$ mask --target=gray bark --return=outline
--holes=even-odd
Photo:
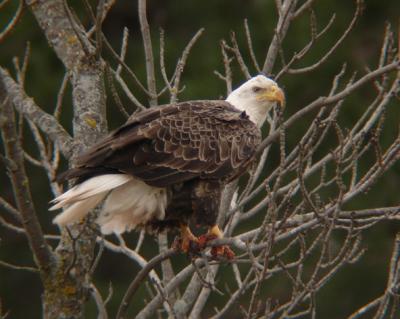
[[[80,150],[93,143],[106,132],[107,126],[105,114],[105,91],[103,77],[104,69],[101,62],[97,61],[94,53],[95,49],[90,43],[82,29],[62,0],[53,0],[49,1],[26,1],[43,31],[49,43],[71,76],[74,116],[73,125],[74,139],[77,143]],[[69,231],[62,231],[62,236],[55,253],[56,257],[56,265],[51,275],[44,282],[43,308],[45,318],[83,318],[83,306],[86,301],[90,284],[90,271],[96,239],[96,231],[93,227],[93,214],[81,223],[70,227]],[[72,163],[75,156],[79,153],[76,148],[72,156]]]

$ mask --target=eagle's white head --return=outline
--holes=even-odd
[[[246,112],[250,119],[260,127],[263,125],[270,109],[278,103],[283,108],[285,104],[285,96],[283,92],[279,87],[275,81],[263,75],[259,75],[252,78],[233,91],[229,95],[226,100],[238,109]]]

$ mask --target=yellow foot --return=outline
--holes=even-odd
[[[209,241],[216,239],[223,238],[223,234],[222,232],[217,225],[215,225],[211,227],[207,233],[203,235],[198,238],[198,242],[200,249],[203,249]],[[214,260],[215,259],[225,258],[230,260],[234,258],[235,256],[234,252],[227,246],[226,245],[223,245],[219,246],[215,246],[211,248],[211,254]]]
[[[194,251],[198,251],[199,247],[199,239],[192,233],[190,229],[187,225],[181,224],[180,229],[181,231],[181,235],[179,239],[175,245],[179,250],[185,253],[191,253]]]
[[[212,257],[217,260],[222,258],[225,259],[231,260],[234,259],[235,255],[235,253],[231,250],[229,246],[223,245],[219,246],[212,247],[211,252]]]

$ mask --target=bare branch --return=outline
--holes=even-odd
[[[288,69],[287,73],[292,74],[298,74],[303,73],[310,72],[314,70],[323,64],[331,55],[343,42],[348,35],[354,27],[356,22],[358,19],[361,13],[362,7],[362,0],[357,0],[356,3],[357,5],[356,10],[350,23],[346,29],[340,37],[336,42],[322,57],[322,58],[317,61],[317,62],[310,66],[296,69]]]
[[[230,64],[232,60],[228,55],[226,51],[227,44],[226,44],[225,40],[222,40],[220,44],[221,51],[223,59],[224,68],[225,70],[225,74],[224,76],[219,73],[220,72],[214,71],[214,72],[221,80],[225,82],[226,86],[226,95],[229,95],[232,91],[232,72]]]
[[[56,0],[49,2],[36,2],[35,0],[29,1],[29,0],[25,2],[33,12],[36,18],[50,43],[53,47],[57,55],[69,70],[73,69],[75,65],[81,62],[82,58],[86,55],[75,32],[74,27],[68,17],[68,14],[62,0]],[[85,46],[89,46],[89,42],[85,42]]]
[[[129,32],[128,28],[125,27],[123,31],[121,47],[120,58],[123,62],[125,59],[125,58],[127,50],[129,34]],[[119,64],[116,71],[116,74],[119,75],[122,69],[122,65],[120,64]]]
[[[125,294],[118,310],[116,318],[118,319],[122,319],[126,317],[126,313],[130,302],[133,296],[141,283],[152,269],[159,264],[164,260],[172,256],[177,253],[174,249],[170,249],[156,256],[148,262],[146,266],[139,272],[129,286]]]
[[[108,319],[108,316],[107,311],[105,306],[106,304],[97,288],[92,284],[91,283],[90,290],[91,296],[92,296],[96,304],[98,311],[98,315],[97,319]]]
[[[28,97],[20,87],[11,77],[5,69],[0,68],[0,79],[6,93],[10,98],[16,109],[28,119],[35,123],[50,139],[58,145],[60,149],[67,158],[71,157],[75,149],[75,144],[70,136],[54,117],[46,113],[37,106],[32,99]]]
[[[146,4],[147,0],[138,0],[138,10],[139,20],[141,28],[141,33],[142,35],[145,54],[146,67],[147,79],[147,85],[149,93],[149,103],[151,107],[157,105],[157,94],[155,73],[153,51],[149,25],[147,19]]]
[[[236,39],[236,34],[233,32],[231,32],[230,38],[232,45],[232,47],[225,45],[225,48],[229,50],[234,53],[235,56],[241,70],[243,74],[246,79],[250,79],[251,77],[250,73],[248,69],[240,51],[240,49]],[[223,44],[226,42],[222,42]]]
[[[102,49],[102,33],[101,29],[105,10],[105,0],[99,0],[97,7],[96,18],[95,26],[96,44],[96,51],[95,53],[97,60],[100,60]]]
[[[246,32],[247,43],[249,51],[253,64],[255,68],[258,73],[261,73],[261,69],[258,63],[254,52],[251,36],[251,32],[250,32],[247,19],[245,19],[244,22],[245,34]]]
[[[354,83],[338,93],[328,97],[320,97],[316,100],[309,104],[293,115],[287,120],[283,124],[287,130],[293,123],[302,117],[306,114],[322,106],[332,104],[344,98],[363,85],[369,82],[382,75],[395,70],[400,67],[399,61],[395,61],[383,67],[381,67],[367,74]],[[279,137],[279,131],[275,131],[275,132],[269,135],[260,145],[258,153],[261,153],[262,150],[274,140]]]
[[[387,286],[385,292],[380,301],[380,304],[376,314],[375,313],[375,318],[384,318],[386,313],[388,310],[388,305],[392,296],[397,296],[400,286],[400,234],[398,233],[395,238],[392,255],[390,263],[389,272],[389,276],[387,282]]]
[[[64,95],[65,95],[69,79],[69,76],[67,72],[64,76],[64,77],[60,86],[59,93],[58,91],[56,105],[53,114],[54,118],[58,120],[61,114],[63,102]]]
[[[4,266],[3,267],[15,270],[21,270],[36,273],[40,272],[39,271],[37,268],[35,268],[28,266],[22,266],[16,265],[0,260],[0,266]]]
[[[111,71],[109,66],[107,64],[106,69],[106,74],[109,86],[110,86],[112,96],[118,109],[125,118],[127,119],[129,118],[129,114],[126,110],[119,96],[113,81],[114,81],[112,74],[112,71]],[[114,75],[119,76],[117,71]]]
[[[4,41],[7,36],[11,33],[20,19],[22,15],[23,11],[25,7],[23,0],[20,0],[18,8],[12,19],[5,28],[0,34],[0,43]],[[6,3],[4,0],[4,4]]]
[[[291,21],[292,20],[292,16],[296,6],[297,0],[286,0],[282,5],[279,11],[279,18],[275,32],[275,34],[269,46],[262,70],[266,74],[271,74],[274,65],[280,49],[282,41],[285,37]]]
[[[119,253],[123,254],[143,268],[147,266],[148,262],[140,255],[135,251],[127,247],[122,237],[120,235],[119,237],[120,245],[116,245],[102,238],[97,238],[97,242],[103,242],[105,247],[106,248],[113,252]],[[157,282],[161,282],[160,278],[158,276],[154,270],[149,271],[149,277],[152,281]]]
[[[22,147],[19,143],[15,122],[15,116],[13,108],[8,98],[3,79],[0,83],[0,103],[1,107],[0,112],[0,123],[3,141],[4,141],[6,157],[15,163],[15,169],[9,171],[14,193],[15,200],[20,214],[22,223],[26,231],[28,240],[35,257],[35,260],[42,274],[45,275],[49,274],[54,261],[51,249],[46,242],[41,227],[39,223],[30,193],[29,184],[24,165],[24,157]]]
[[[292,19],[295,19],[302,15],[306,10],[310,9],[313,4],[316,1],[314,0],[306,0],[293,14]]]
[[[136,75],[129,66],[127,66],[123,59],[123,56],[119,57],[119,56],[112,47],[111,45],[105,37],[103,34],[103,39],[104,43],[114,59],[119,63],[117,68],[117,72],[116,70],[115,73],[117,79],[121,78],[120,76],[121,68],[128,72],[129,75],[133,78],[135,82],[142,91],[149,95],[150,95],[150,92],[145,88]],[[139,102],[136,103],[140,104]],[[145,109],[144,106],[143,109]]]
[[[20,212],[16,209],[4,199],[5,198],[0,197],[0,206],[14,218],[19,221],[21,221],[20,216]],[[7,168],[10,170],[16,170],[17,168],[17,166]]]
[[[181,56],[177,63],[175,73],[175,77],[173,86],[171,90],[172,92],[170,101],[173,103],[177,101],[177,96],[180,90],[180,80],[187,60],[192,48],[204,31],[204,28],[200,28],[202,29],[198,30],[188,43],[183,51]]]

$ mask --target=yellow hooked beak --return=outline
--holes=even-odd
[[[285,104],[285,96],[283,92],[278,86],[274,85],[273,85],[268,88],[263,91],[265,92],[261,92],[259,96],[258,95],[258,100],[263,101],[277,102],[281,106],[279,107],[284,108]]]

